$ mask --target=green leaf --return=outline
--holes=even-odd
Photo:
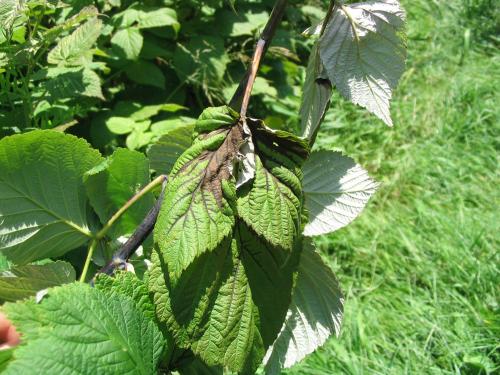
[[[216,84],[220,83],[223,79],[226,67],[230,60],[225,51],[224,42],[222,38],[208,36],[204,37],[199,37],[192,39],[185,45],[178,45],[174,53],[173,62],[173,66],[181,80],[186,80]]]
[[[139,16],[139,11],[133,8],[129,8],[113,16],[113,21],[118,20],[118,25],[122,28],[127,28],[133,25],[138,20]]]
[[[196,122],[194,143],[179,158],[173,167],[164,200],[154,233],[156,246],[153,256],[148,287],[154,297],[158,319],[167,325],[179,347],[190,349],[209,366],[224,365],[232,371],[253,373],[261,362],[267,348],[271,345],[280,329],[290,302],[294,276],[302,246],[300,214],[292,220],[268,208],[283,205],[288,209],[292,206],[299,214],[302,210],[301,165],[308,154],[307,144],[287,132],[273,132],[260,121],[247,118],[244,122],[228,107],[207,108]],[[262,217],[255,228],[250,226],[248,219],[268,214],[268,225],[280,226],[275,231],[288,236],[280,241],[271,235]],[[237,185],[243,166],[250,158],[258,162],[253,178],[247,179],[242,185]],[[264,198],[265,213],[260,205],[247,202],[250,193]],[[266,177],[270,180],[268,186],[262,183]]]
[[[55,68],[48,68],[46,76],[47,80],[42,83],[42,87],[46,89],[50,100],[53,102],[73,98],[78,98],[83,96],[104,99],[101,88],[100,79],[98,75],[95,72],[88,68],[75,68],[57,67]]]
[[[307,68],[306,78],[304,84],[300,107],[301,127],[302,136],[309,139],[312,144],[319,129],[321,123],[329,106],[332,93],[332,87],[330,82],[325,76],[324,69],[319,56],[318,43],[312,49]]]
[[[101,33],[102,21],[97,18],[92,18],[79,27],[71,34],[61,39],[58,43],[49,53],[47,58],[48,64],[55,64],[63,66],[79,66],[87,64],[92,61],[92,50],[91,50]]]
[[[177,15],[175,10],[170,8],[160,8],[158,9],[150,10],[148,11],[142,10],[139,12],[138,25],[139,28],[150,28],[166,26],[171,26],[177,33],[180,28],[180,24],[177,20]]]
[[[260,155],[256,156],[255,180],[251,188],[245,190],[238,202],[238,214],[247,224],[268,241],[276,246],[280,246],[286,249],[292,249],[295,241],[301,230],[300,218],[302,206],[301,197],[302,193],[301,180],[301,171],[296,166],[307,157],[307,143],[284,132],[274,131],[268,128],[262,128],[261,125],[250,123],[256,149],[260,151]]]
[[[337,88],[342,95],[354,103],[366,108],[390,126],[392,125],[389,109],[389,104],[392,94],[404,70],[406,54],[406,38],[404,34],[405,13],[397,0],[387,0],[383,1],[370,1],[336,7],[332,17],[319,41],[321,59],[330,80]]]
[[[269,14],[266,12],[252,13],[248,12],[241,14],[237,14],[236,12],[229,10],[223,10],[217,14],[216,21],[217,19],[216,25],[223,35],[226,35],[231,37],[235,37],[247,35],[254,35],[258,30],[263,28],[269,18]]]
[[[129,28],[118,30],[115,34],[111,39],[111,43],[119,56],[122,56],[129,60],[136,60],[140,53],[143,43],[143,37],[140,32],[138,28],[134,27],[129,27]]]
[[[130,80],[140,84],[159,88],[160,89],[165,89],[165,78],[162,71],[158,66],[151,62],[144,60],[140,60],[129,65],[125,68],[125,72],[127,76]]]
[[[100,273],[96,278],[94,284],[96,289],[100,290],[104,293],[109,294],[116,294],[128,297],[134,301],[136,307],[147,317],[154,319],[155,317],[155,308],[151,299],[146,285],[131,272],[118,272],[112,277]]]
[[[136,123],[132,118],[125,117],[113,116],[106,120],[106,126],[112,133],[121,135],[123,134],[127,134],[133,131],[134,127],[135,127]]]
[[[129,135],[126,140],[126,144],[128,148],[133,150],[138,149],[144,147],[150,143],[153,137],[153,133],[146,131],[149,126],[150,121],[146,122],[138,123],[136,128]],[[141,130],[141,126],[143,130]]]
[[[155,143],[150,148],[148,151],[148,157],[150,161],[152,170],[153,168],[158,173],[165,174],[169,174],[175,162],[183,152],[191,146],[192,140],[192,136],[194,128],[194,124],[187,123],[180,127],[175,128],[164,135]],[[153,129],[155,124],[151,125]]]
[[[0,272],[2,272],[8,270],[10,267],[10,263],[6,257],[1,252],[0,254]]]
[[[266,374],[281,374],[282,368],[288,368],[301,360],[324,344],[329,337],[333,334],[339,335],[343,313],[343,306],[344,300],[337,281],[333,273],[311,246],[306,246],[301,256],[297,279],[288,313],[280,334],[266,355],[265,365]]]
[[[158,136],[166,135],[168,133],[177,129],[188,127],[194,130],[194,126],[196,122],[195,118],[184,116],[178,116],[176,117],[172,117],[165,120],[158,121],[151,125],[151,129],[154,134]]]
[[[192,147],[185,151],[174,166],[171,172],[171,178],[165,192],[165,196],[155,229],[155,239],[164,253],[171,277],[174,282],[196,257],[207,251],[214,250],[221,241],[231,233],[234,220],[232,209],[224,196],[221,179],[228,178],[228,171],[227,160],[222,160],[223,165],[217,165],[219,158],[219,153],[225,152],[225,147],[232,147],[226,140],[227,132],[195,141]],[[197,129],[201,128],[205,123],[225,126],[228,130],[237,120],[232,111],[228,109],[224,112],[216,112],[204,111],[197,123]],[[216,168],[225,168],[221,172]],[[237,152],[233,148],[232,153]]]
[[[98,17],[99,13],[98,9],[94,6],[86,6],[83,8],[76,14],[63,22],[58,24],[51,28],[46,30],[43,34],[43,36],[45,43],[51,42],[57,38],[61,33],[69,30],[80,23],[90,18]]]
[[[129,373],[149,375],[156,373],[158,363],[164,348],[165,342],[156,324],[136,307],[132,299],[117,293],[113,294],[105,293],[82,283],[76,283],[65,286],[51,289],[38,305],[31,300],[21,303],[5,305],[3,310],[24,336],[26,342],[15,350],[15,359],[8,364],[4,374],[74,374],[77,368],[79,374],[122,374]],[[27,311],[31,311],[29,322],[25,315]]]
[[[16,0],[0,0],[0,29],[7,31],[9,31],[23,15],[26,9],[26,5],[24,1]]]
[[[3,138],[0,142],[0,215],[0,249],[9,259],[18,264],[25,264],[35,260],[59,256],[84,244],[91,235],[89,228],[92,224],[89,206],[82,179],[84,173],[103,160],[98,151],[91,148],[85,140],[58,132],[46,130],[26,133]]]
[[[343,156],[340,152],[326,151],[313,152],[303,167],[304,177],[304,190],[306,206],[309,212],[310,219],[304,230],[304,235],[311,236],[329,233],[337,230],[345,226],[355,219],[361,212],[371,196],[376,190],[378,184],[371,179],[366,171],[349,157]]]
[[[4,349],[0,350],[0,372],[1,372],[5,369],[9,362],[13,357],[14,352],[14,348],[9,348],[11,349]]]
[[[159,57],[161,58],[170,60],[172,57],[174,49],[173,47],[174,45],[173,43],[169,43],[162,39],[150,34],[144,35],[143,46],[140,55],[141,58],[149,60],[153,60]]]
[[[210,365],[223,364],[227,365],[234,370],[252,374],[262,361],[266,348],[270,346],[281,327],[289,305],[293,282],[293,275],[296,270],[300,244],[296,242],[292,256],[264,241],[240,221],[236,228],[230,251],[220,275],[223,280],[215,298],[202,336],[192,346],[192,350]]]
[[[177,372],[181,375],[222,375],[224,374],[222,366],[208,366],[202,361],[198,358],[194,357],[189,363],[182,363],[178,365]]]
[[[76,277],[75,271],[69,263],[60,261],[39,265],[28,265],[16,267],[4,272],[0,273],[0,300],[7,301],[14,301],[35,295],[40,290],[68,283],[75,281]]]
[[[149,163],[146,157],[141,153],[125,149],[117,149],[107,160],[87,172],[84,177],[84,181],[89,200],[103,225],[135,194],[150,181]],[[154,203],[153,193],[148,193],[130,207],[114,225],[108,233],[109,237],[116,238],[122,235],[131,234],[142,221]]]
[[[147,120],[163,111],[168,112],[176,112],[187,108],[178,104],[174,103],[159,104],[151,105],[144,105],[143,103],[131,101],[118,101],[113,110],[113,114],[117,116],[125,117],[129,117],[135,121],[142,121]]]

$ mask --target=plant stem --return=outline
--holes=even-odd
[[[127,261],[129,258],[142,243],[152,231],[161,207],[167,182],[166,177],[162,184],[162,190],[155,204],[148,213],[145,218],[132,235],[122,246],[119,250],[114,253],[112,259],[108,264],[98,271],[98,274],[103,273],[108,275],[112,275],[116,269],[124,269]]]
[[[245,118],[253,86],[261,59],[265,45],[265,41],[263,39],[259,39],[257,43],[251,65],[250,66],[250,73],[248,78],[243,97],[241,106],[240,113],[241,118]]]
[[[336,6],[336,2],[335,0],[331,0],[329,4],[329,6],[327,12],[323,21],[319,36],[321,37],[323,35],[326,28]]]
[[[163,183],[167,178],[165,175],[160,175],[152,181],[142,189],[130,199],[114,214],[104,226],[95,236],[97,240],[98,240],[104,237],[108,231],[117,220],[136,202],[146,194],[156,187]]]
[[[99,232],[95,235],[90,244],[82,273],[80,277],[81,283],[85,280],[92,257],[99,240],[103,238],[112,226],[123,214],[128,209],[138,200],[157,186],[161,184],[165,184],[167,180],[167,176],[163,175],[160,175],[152,181],[137,193],[122,206],[110,219]],[[148,233],[150,232],[158,214],[157,211],[153,222]],[[157,201],[155,205],[150,211],[147,217],[149,216],[158,203]],[[140,245],[145,238],[145,236],[136,247]],[[139,228],[143,225],[144,221],[139,227]],[[164,187],[162,190],[162,195],[163,193]]]
[[[90,265],[90,262],[96,247],[98,243],[98,240],[94,238],[91,242],[89,246],[88,252],[83,269],[79,280],[80,282],[84,282]]]
[[[270,17],[257,43],[252,62],[230,101],[229,106],[235,110],[246,115],[246,108],[243,108],[243,99],[250,96],[251,91],[261,59],[265,54],[275,33],[276,29],[282,18],[287,4],[287,0],[277,0],[274,6]],[[248,106],[249,97],[246,101],[246,106]]]

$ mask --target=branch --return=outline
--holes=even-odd
[[[119,218],[136,202],[141,198],[152,190],[157,186],[161,184],[168,178],[164,175],[160,175],[152,181],[142,189],[130,199],[115,213],[98,233],[97,232],[96,238],[99,239],[103,238],[108,231]]]
[[[246,114],[249,98],[260,62],[267,51],[275,33],[276,29],[282,18],[287,4],[287,0],[277,0],[275,4],[270,17],[258,40],[251,64],[246,73],[240,82],[239,85],[229,103],[229,106],[240,113],[243,118]]]
[[[153,230],[155,224],[163,201],[165,190],[168,180],[167,176],[160,176],[163,178],[162,189],[160,194],[157,200],[144,219],[132,235],[114,254],[110,262],[97,272],[97,274],[102,273],[109,275],[112,275],[116,269],[124,270],[126,266],[126,263],[130,257],[144,241]]]

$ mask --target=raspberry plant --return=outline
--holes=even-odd
[[[107,159],[81,138],[51,130],[32,130],[0,139],[0,248],[5,265],[0,277],[0,298],[6,302],[1,308],[22,334],[21,346],[0,351],[0,367],[5,374],[73,373],[96,374],[135,373],[256,373],[276,374],[303,359],[340,330],[344,300],[334,275],[315,250],[311,237],[332,232],[350,223],[359,214],[377,186],[364,169],[340,153],[313,147],[331,98],[332,88],[392,126],[388,103],[405,66],[404,13],[397,0],[381,0],[347,5],[332,0],[322,22],[307,29],[304,36],[313,40],[300,107],[301,135],[268,127],[263,120],[247,115],[252,89],[261,63],[288,4],[278,0],[256,46],[251,64],[228,105],[206,108],[194,123],[181,123],[149,148],[148,155],[165,173],[150,180],[150,160],[140,152],[118,148]],[[53,77],[78,74],[96,81],[88,49],[96,41],[101,22],[95,9],[87,8],[49,33],[58,41],[48,54],[48,62],[59,65]],[[5,39],[14,39],[27,4],[2,0],[1,17]],[[28,53],[28,69],[36,69],[40,45],[33,35],[28,44],[12,55],[12,48],[1,56],[12,63],[16,53]],[[124,58],[135,53],[133,41],[139,39],[138,30],[118,30],[111,41],[123,47]],[[139,25],[176,25],[171,13],[159,10],[153,19],[135,12]],[[126,142],[137,142],[148,127],[136,126],[146,119],[135,114],[128,119],[133,129]],[[137,109],[154,114],[171,107],[161,105]],[[108,127],[120,132],[128,122],[122,119]],[[29,105],[22,107],[28,121],[32,116]],[[63,33],[84,22],[68,36]]]

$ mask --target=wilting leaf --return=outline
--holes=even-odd
[[[153,265],[150,273],[149,288],[154,296],[158,319],[166,324],[174,335],[178,346],[190,349],[210,366],[223,365],[234,371],[253,372],[258,367],[268,346],[272,344],[281,326],[290,302],[293,279],[301,249],[300,216],[302,210],[301,165],[308,154],[307,145],[289,133],[272,131],[259,120],[249,119],[243,121],[228,107],[206,109],[195,125],[195,138],[193,144],[178,159],[171,172],[164,203],[155,230],[157,248],[152,257]],[[254,177],[237,186],[245,160],[251,156],[255,161]],[[242,151],[251,142],[256,147],[252,150]],[[250,196],[258,197],[259,201],[253,204]],[[286,215],[276,211],[278,207],[286,211]],[[272,223],[274,230],[267,229]],[[283,242],[277,239],[283,235]]]
[[[304,190],[306,206],[309,212],[310,219],[304,230],[304,235],[311,236],[329,233],[344,227],[356,218],[362,210],[377,187],[377,183],[370,178],[367,172],[350,158],[345,156],[338,152],[326,151],[313,152],[304,165]]]
[[[389,104],[392,94],[404,70],[406,54],[406,40],[404,34],[405,13],[397,0],[381,0],[337,6],[319,42],[321,59],[330,80],[335,85],[342,95],[353,102],[366,108],[384,121],[387,125],[392,126],[392,122],[389,110]]]
[[[171,171],[171,179],[166,189],[163,207],[158,218],[155,235],[155,239],[164,253],[171,277],[174,281],[193,261],[196,257],[207,251],[214,250],[221,241],[230,234],[234,223],[234,214],[223,192],[222,182],[230,178],[230,168],[238,150],[237,143],[243,141],[242,134],[237,133],[238,128],[230,133],[226,131],[220,131],[214,135],[201,140],[181,155]],[[217,126],[225,126],[228,130],[237,120],[235,114],[229,109],[224,113],[204,111],[197,124],[210,122]]]

